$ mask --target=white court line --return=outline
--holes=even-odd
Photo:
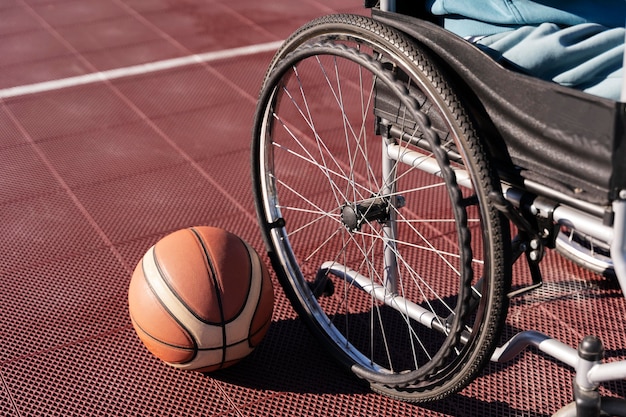
[[[267,43],[253,45],[192,55],[121,68],[109,70],[61,79],[2,89],[0,89],[0,99],[14,97],[55,90],[109,80],[144,74],[201,63],[271,51],[279,48],[283,41],[276,41]]]

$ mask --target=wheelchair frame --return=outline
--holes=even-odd
[[[502,191],[491,193],[489,199],[518,229],[524,231],[524,238],[515,248],[515,260],[524,253],[529,264],[533,283],[518,293],[541,286],[540,262],[546,247],[554,247],[559,228],[564,226],[609,249],[611,262],[605,266],[613,270],[623,292],[626,296],[626,163],[626,104],[595,97],[502,68],[494,59],[466,41],[446,31],[429,16],[418,16],[406,11],[412,7],[394,0],[386,0],[372,10],[372,19],[398,31],[428,50],[456,79],[471,107],[477,108],[476,120],[479,130],[489,132],[488,153],[494,157]],[[626,416],[626,400],[599,397],[598,387],[601,382],[626,378],[626,361],[602,363],[603,348],[601,341],[592,336],[585,337],[577,350],[534,330],[520,332],[492,354],[491,361],[506,362],[530,345],[574,368],[574,402],[560,410],[557,415],[599,415],[601,411]],[[328,261],[319,266],[317,277],[332,275],[429,328],[447,331],[437,327],[435,314],[398,294],[393,273],[385,274],[385,285],[374,284],[371,278],[334,261]],[[388,144],[385,149],[389,159],[413,166],[419,157],[419,169],[435,175],[442,169],[433,156],[430,162],[418,155]],[[281,216],[277,219],[264,212],[257,193],[257,206],[260,222],[269,235],[285,225]],[[383,254],[387,270],[394,271],[397,260],[393,243],[388,243]],[[382,228],[384,236],[394,236],[393,221],[386,217]],[[455,170],[456,182],[462,186],[469,181],[463,170]],[[383,177],[392,176],[394,167],[383,162]],[[387,115],[383,97],[377,112],[383,121]],[[275,269],[284,268],[284,262],[276,259],[269,250]],[[367,200],[371,207],[382,207],[386,204],[373,199]],[[348,207],[356,216],[369,214],[359,212],[359,207]],[[387,190],[381,195],[394,195],[393,190]],[[359,228],[357,220],[353,226],[342,220],[349,227]],[[398,136],[404,132],[386,132]],[[259,168],[253,160],[253,171]],[[345,206],[342,216],[349,214]]]
[[[395,0],[382,0],[379,10],[373,8],[373,18],[402,32],[423,44],[448,63],[478,97],[494,120],[506,120],[498,126],[515,164],[536,171],[537,177],[523,178],[514,185],[503,181],[503,196],[509,203],[556,224],[567,225],[610,246],[610,252],[615,275],[626,298],[626,184],[623,179],[626,172],[625,140],[626,105],[580,93],[512,72],[499,71],[487,56],[465,41],[452,35],[433,23],[394,12],[396,4]],[[517,334],[504,345],[494,351],[491,361],[504,362],[511,360],[528,346],[532,346],[574,368],[576,375],[574,382],[574,402],[560,411],[557,415],[599,415],[601,400],[597,391],[599,383],[626,378],[626,360],[601,364],[603,350],[601,341],[592,336],[586,336],[577,350],[537,331],[529,330]],[[603,138],[612,148],[603,150],[611,157],[610,161],[595,154],[590,160],[603,160],[603,167],[588,163],[588,158],[580,156],[579,145],[568,141],[569,134],[589,143],[585,150],[594,152],[593,137]],[[558,154],[558,149],[564,149],[572,154],[563,156],[575,161],[572,166],[561,166],[562,172],[547,169],[546,157],[540,152],[529,151],[534,143],[547,144],[557,151],[547,150],[550,156]],[[546,108],[567,109],[576,115],[580,105],[594,114],[583,118],[583,124],[573,124],[569,114],[559,120],[559,112],[545,112]],[[516,99],[526,85],[533,90],[544,106],[522,107],[523,103]],[[604,399],[605,406],[613,413],[626,414],[626,400]],[[555,175],[565,183],[576,184],[568,190],[557,185],[557,190],[547,188],[539,182]],[[579,197],[583,186],[602,189],[601,193]],[[511,107],[506,103],[521,103],[519,107],[503,110],[497,107]],[[583,167],[583,177],[573,174],[575,167]],[[526,126],[530,121],[539,122],[539,128]],[[535,194],[530,201],[521,195],[529,192]],[[496,73],[483,78],[476,75],[490,71]],[[590,184],[594,177],[598,180],[604,176],[603,180]],[[520,142],[520,134],[528,137]],[[546,135],[546,131],[555,133]]]

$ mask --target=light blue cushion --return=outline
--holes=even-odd
[[[621,93],[626,16],[626,0],[459,0],[429,0],[428,5],[432,13],[444,16],[444,24],[447,29],[463,37],[470,38],[498,59],[509,61],[531,75],[618,101]]]
[[[488,48],[489,53],[499,59],[503,58],[513,63],[524,71],[537,77],[614,100],[620,100],[624,47],[626,30],[622,28],[607,28],[601,25],[586,23],[562,29],[557,24],[545,23],[535,27],[527,26],[481,38],[477,43],[483,48]]]

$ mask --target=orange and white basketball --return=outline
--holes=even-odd
[[[148,350],[163,361],[175,367],[207,372],[231,366],[251,353],[264,337],[270,325],[273,308],[273,290],[268,271],[253,248],[237,236],[219,228],[203,226],[179,230],[163,238],[147,251],[134,271],[129,288],[129,311],[132,323],[139,337]]]

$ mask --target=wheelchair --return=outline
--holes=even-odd
[[[294,309],[330,353],[376,392],[410,402],[436,401],[462,389],[476,377],[489,361],[508,361],[529,344],[575,368],[574,402],[562,408],[558,415],[626,415],[626,400],[600,397],[598,387],[601,382],[626,378],[626,361],[604,363],[602,342],[593,336],[585,337],[576,349],[535,331],[524,331],[498,347],[510,297],[542,285],[540,263],[548,247],[594,272],[615,276],[626,295],[626,104],[600,98],[532,77],[499,64],[479,48],[443,29],[436,19],[423,13],[418,1],[372,3],[370,15],[328,15],[308,23],[287,39],[271,61],[259,97],[253,125],[252,160],[253,189],[259,223],[271,263]],[[525,288],[512,288],[511,279],[514,262],[527,262],[531,280]]]

